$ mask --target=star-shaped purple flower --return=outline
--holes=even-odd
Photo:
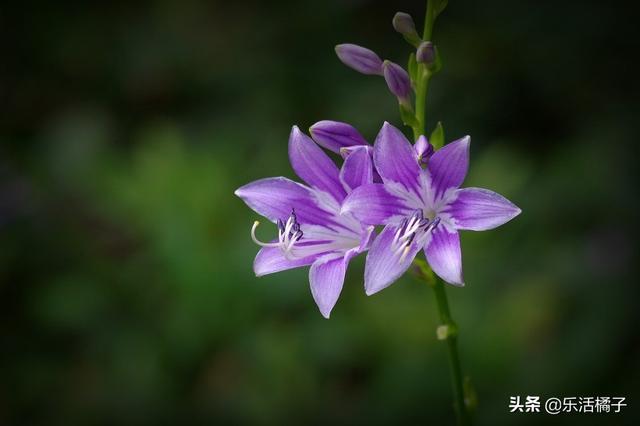
[[[459,188],[468,171],[470,138],[467,136],[446,145],[431,155],[424,141],[414,148],[401,132],[390,124],[385,122],[374,143],[373,156],[374,164],[384,183],[364,184],[351,192],[343,203],[342,212],[352,214],[365,224],[375,225],[384,224],[384,229],[371,246],[365,263],[365,291],[369,296],[389,286],[406,271],[419,251],[424,249],[427,260],[434,272],[448,283],[464,286],[462,267],[459,230],[487,230],[500,226],[518,215],[522,211],[507,199],[496,193],[482,188]],[[420,167],[425,161],[426,154],[426,168]]]
[[[236,190],[235,194],[246,202],[248,206],[277,225],[279,238],[269,242],[261,242],[254,234],[259,221],[254,222],[251,232],[253,240],[262,247],[256,257],[253,265],[255,274],[260,276],[284,270],[310,265],[309,278],[312,295],[323,316],[328,318],[338,298],[343,286],[347,265],[354,256],[368,249],[373,235],[373,226],[364,225],[349,213],[342,213],[342,204],[348,194],[359,187],[373,182],[373,164],[367,147],[355,147],[345,160],[340,170],[315,142],[294,126],[289,139],[289,158],[295,173],[309,185],[306,186],[283,177],[265,178],[248,184]]]

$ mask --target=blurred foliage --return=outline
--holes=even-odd
[[[409,277],[370,299],[362,291],[363,258],[357,259],[349,270],[343,294],[329,321],[322,319],[309,294],[306,270],[296,270],[256,279],[250,268],[256,248],[248,237],[254,214],[232,195],[235,188],[257,178],[275,175],[293,176],[285,152],[290,125],[306,127],[321,118],[352,122],[372,141],[384,119],[398,124],[397,107],[380,78],[359,76],[336,61],[332,46],[342,41],[363,44],[402,64],[409,49],[389,25],[396,8],[412,13],[420,26],[424,5],[420,1],[210,2],[192,0],[108,4],[29,2],[4,5],[0,20],[4,52],[0,75],[0,343],[0,423],[13,425],[192,424],[449,424],[453,422],[446,354],[435,335],[437,317],[430,289]],[[640,376],[636,270],[637,213],[636,176],[638,93],[633,59],[639,43],[631,13],[619,4],[593,1],[499,2],[451,1],[434,34],[445,64],[429,93],[428,126],[443,120],[448,138],[473,135],[472,163],[467,185],[491,188],[514,200],[525,212],[513,222],[492,232],[463,234],[466,289],[449,288],[453,314],[461,327],[461,359],[479,394],[478,424],[636,424]],[[569,396],[626,396],[629,404],[622,415],[509,415],[509,395]]]

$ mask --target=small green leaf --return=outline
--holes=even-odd
[[[400,115],[402,120],[404,124],[412,128],[418,125],[418,120],[417,120],[413,111],[410,106],[405,105],[401,103],[399,105]]]
[[[429,142],[433,145],[434,149],[438,149],[442,147],[444,144],[444,130],[441,122],[439,120],[436,126],[436,127],[432,132],[429,139]]]

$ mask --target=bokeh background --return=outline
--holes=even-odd
[[[275,425],[354,424],[381,425],[453,424],[446,349],[435,337],[437,314],[431,289],[408,276],[380,294],[367,298],[362,289],[363,257],[351,264],[343,294],[329,321],[322,319],[310,296],[306,269],[256,279],[250,267],[256,250],[248,231],[256,215],[232,194],[235,188],[257,178],[278,175],[293,177],[285,148],[292,124],[305,128],[321,118],[349,121],[372,141],[384,120],[400,125],[395,101],[380,78],[362,76],[343,66],[332,52],[335,43],[352,42],[368,46],[385,58],[404,64],[410,50],[389,23],[397,9],[410,12],[422,26],[423,1],[282,1],[186,1],[106,2],[27,2],[3,4],[0,16],[0,334],[0,425],[138,425],[183,424]],[[434,38],[443,56],[444,70],[431,81],[428,126],[442,119],[448,140],[472,134],[472,163],[466,185],[496,189],[523,208],[522,216],[493,232],[463,234],[466,289],[449,288],[450,305],[460,328],[461,361],[479,394],[478,424],[635,424],[640,393],[639,289],[636,275],[638,123],[637,47],[632,13],[617,2],[587,1],[452,1],[436,25]],[[508,414],[509,396],[572,396],[626,396],[629,406],[619,415]]]

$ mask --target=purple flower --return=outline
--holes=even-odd
[[[374,163],[383,180],[383,184],[367,184],[355,189],[343,202],[343,212],[349,212],[366,224],[384,224],[385,228],[370,247],[365,266],[365,290],[368,295],[374,294],[390,285],[405,272],[419,251],[424,249],[427,260],[436,274],[449,283],[460,286],[464,285],[462,270],[459,230],[488,230],[504,224],[519,214],[521,210],[499,194],[480,188],[460,188],[468,169],[470,140],[468,136],[446,145],[431,156],[424,170],[416,159],[416,152],[404,135],[392,125],[385,123],[377,137],[374,146]]]
[[[373,226],[362,225],[352,214],[341,214],[342,204],[347,195],[359,186],[372,183],[373,169],[371,157],[366,148],[356,149],[348,156],[340,170],[326,154],[307,136],[294,126],[289,139],[289,158],[295,173],[309,185],[307,186],[283,177],[267,178],[252,182],[236,190],[235,194],[244,200],[248,206],[277,225],[279,237],[269,242],[261,242],[255,234],[259,221],[254,222],[251,232],[252,238],[261,248],[254,261],[254,272],[258,276],[303,266],[311,265],[309,276],[312,295],[323,316],[328,318],[341,292],[348,262],[356,255],[368,249],[373,233]]]
[[[349,67],[361,73],[371,75],[382,75],[382,61],[376,53],[366,48],[353,44],[340,44],[335,47],[336,54],[343,63]]]

